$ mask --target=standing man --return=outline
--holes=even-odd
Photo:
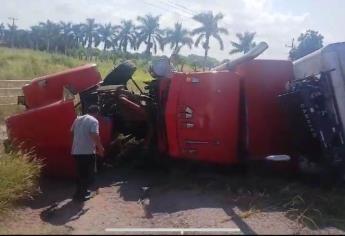
[[[96,154],[103,156],[104,154],[104,149],[101,143],[99,132],[99,123],[96,117],[99,112],[99,107],[94,105],[89,107],[86,115],[78,117],[74,122],[71,128],[71,130],[73,137],[72,154],[75,159],[76,163],[78,177],[77,178],[77,190],[73,198],[76,200],[84,201],[91,198],[91,193],[88,189],[93,179],[95,168]]]

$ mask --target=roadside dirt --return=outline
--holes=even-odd
[[[106,228],[196,228],[200,227],[223,228],[239,228],[243,234],[344,234],[343,231],[331,227],[315,230],[300,225],[295,221],[288,218],[284,211],[269,206],[259,207],[261,199],[269,199],[269,195],[262,193],[249,193],[240,188],[235,189],[233,185],[228,185],[226,181],[234,177],[230,175],[225,175],[212,171],[191,171],[191,169],[175,168],[168,171],[164,169],[157,170],[153,168],[140,170],[126,167],[108,169],[98,175],[95,186],[98,186],[98,195],[84,204],[74,202],[70,199],[74,189],[73,183],[67,181],[43,180],[41,184],[41,193],[35,199],[21,203],[19,207],[6,218],[0,221],[0,233],[14,234],[105,234]],[[148,186],[148,190],[142,189]]]

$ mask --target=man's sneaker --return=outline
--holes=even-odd
[[[84,202],[89,200],[98,194],[95,192],[87,191],[86,194],[85,194],[76,200],[81,201],[83,201]]]

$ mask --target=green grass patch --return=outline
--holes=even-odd
[[[62,55],[50,54],[45,53],[26,49],[18,49],[0,48],[0,80],[30,80],[34,78],[48,74],[55,73],[70,68],[85,64],[84,62],[68,57]]]
[[[40,175],[41,167],[40,162],[32,158],[32,156],[28,154],[16,153],[7,154],[3,153],[0,153],[0,213],[5,213],[16,201],[30,197],[37,191],[38,187],[38,180]]]
[[[0,80],[30,80],[42,76],[63,71],[72,68],[82,65],[93,63],[97,64],[103,79],[114,67],[112,60],[104,61],[91,61],[81,60],[63,55],[59,54],[54,54],[37,51],[26,49],[13,49],[0,47]],[[138,70],[134,77],[139,83],[150,79],[150,75],[143,70],[147,64],[142,60],[137,61]],[[120,63],[125,58],[118,58],[115,63]]]

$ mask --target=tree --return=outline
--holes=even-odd
[[[115,32],[115,28],[109,23],[110,24],[102,25],[99,28],[99,33],[100,41],[104,43],[103,52],[104,52],[108,49],[112,47],[113,40]]]
[[[84,31],[84,24],[76,24],[72,26],[72,31],[74,36],[75,42],[74,40],[75,44],[74,46],[78,48],[79,46],[83,46],[81,47],[85,48],[87,41],[86,43],[86,39]]]
[[[0,40],[3,40],[5,36],[5,26],[2,22],[0,25]]]
[[[60,27],[61,31],[60,33],[62,36],[62,42],[65,56],[67,54],[67,50],[71,47],[71,44],[74,38],[74,34],[72,26],[72,23],[70,23],[60,22]]]
[[[289,53],[289,58],[294,61],[303,57],[323,47],[323,40],[324,38],[318,31],[308,30],[307,29],[306,33],[302,33],[299,37],[298,39],[299,45],[296,47],[293,46]]]
[[[43,39],[42,33],[42,29],[41,27],[36,25],[37,26],[32,26],[31,29],[30,33],[32,42],[33,42],[33,44],[32,48],[36,50],[39,50],[42,40],[43,42],[42,37]]]
[[[14,47],[14,43],[16,39],[17,27],[15,24],[8,24],[8,29],[9,29],[8,31],[9,35],[9,39],[11,47],[12,48]]]
[[[31,48],[33,43],[32,42],[29,32],[25,30],[20,29],[16,31],[16,37],[14,42],[14,46],[18,48]]]
[[[128,46],[133,49],[136,49],[136,38],[137,34],[135,30],[135,26],[131,20],[125,21],[127,20],[123,20],[122,22],[121,20],[121,25],[117,26],[116,28],[119,32],[116,38],[115,37],[115,42],[119,47],[119,49],[125,53],[127,53]]]
[[[99,35],[98,31],[99,25],[95,23],[95,19],[88,18],[86,24],[83,25],[83,30],[86,40],[87,46],[88,44],[87,48],[90,49],[92,48],[93,44],[95,44],[95,47],[99,42]]]
[[[238,43],[233,41],[231,41],[231,45],[235,48],[230,51],[230,54],[234,54],[243,52],[245,54],[257,45],[255,44],[257,43],[253,42],[256,32],[246,32],[242,34],[241,33],[237,33],[236,36],[237,37],[239,41]]]
[[[197,15],[196,15],[192,18],[202,24],[202,26],[193,30],[191,35],[198,35],[198,36],[195,42],[195,46],[198,47],[198,46],[203,39],[204,39],[203,43],[203,47],[205,51],[203,69],[205,71],[208,54],[208,52],[210,48],[209,43],[210,45],[210,38],[213,37],[218,41],[220,45],[220,49],[223,50],[224,48],[223,41],[221,37],[220,38],[220,34],[228,34],[228,31],[224,28],[218,26],[218,22],[222,19],[223,19],[223,14],[219,13],[217,15],[213,15],[213,12],[208,12],[204,13],[201,13]]]
[[[89,45],[87,47],[87,49],[88,53],[87,53],[90,60],[91,60],[92,56],[92,49],[91,51],[93,44],[96,48],[99,44],[100,42],[99,31],[98,33],[99,25],[95,23],[95,19],[88,18],[86,21],[86,22],[87,23],[82,26],[83,32],[85,36],[85,44]]]
[[[183,28],[181,23],[176,23],[174,27],[174,29],[168,29],[166,32],[165,44],[170,44],[172,50],[173,48],[174,52],[174,53],[178,54],[183,46],[187,45],[191,50],[193,44],[193,40],[190,36],[189,38],[190,33],[185,29]]]
[[[145,53],[148,56],[152,55],[151,54],[151,49],[153,48],[156,55],[158,46],[160,46],[161,50],[165,49],[164,48],[164,44],[162,34],[163,36],[163,31],[159,28],[159,24],[160,16],[157,16],[147,15],[144,17],[138,17],[138,21],[142,24],[137,27],[139,31],[137,45],[138,49],[143,42],[147,45]]]
[[[53,22],[49,20],[45,21],[47,22],[40,22],[39,25],[41,28],[43,36],[44,39],[45,37],[46,43],[46,50],[49,52],[51,50],[51,46],[53,41],[56,40],[56,37],[59,33],[59,27]]]
[[[205,57],[193,54],[192,54],[187,57],[187,61],[192,65],[194,71],[197,71],[198,68],[203,68],[203,67],[205,64],[204,58]],[[210,68],[215,67],[213,66],[219,65],[219,61],[217,59],[210,57],[208,57],[206,62],[206,66],[208,66]]]
[[[178,71],[183,72],[184,70],[185,65],[189,63],[188,58],[185,56],[179,55],[175,55],[174,65]]]

